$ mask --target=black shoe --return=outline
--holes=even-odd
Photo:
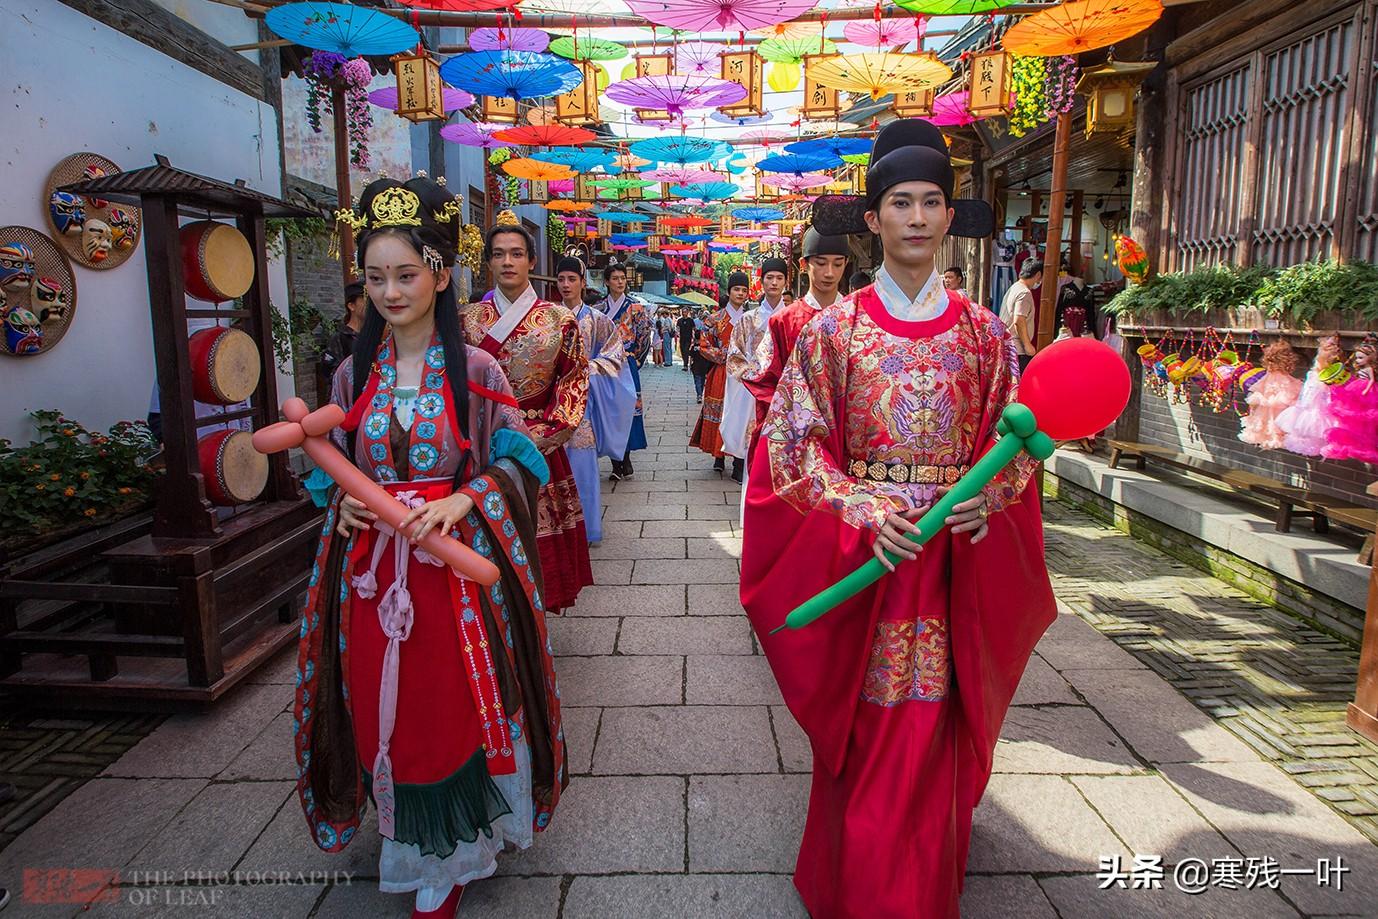
[[[743,483],[744,464],[744,460],[740,458],[733,458],[732,470],[730,478],[735,482],[739,484]]]
[[[634,476],[634,470],[631,461],[629,459],[622,461],[622,469],[621,474],[623,479],[628,479]]]
[[[623,477],[623,470],[621,461],[612,461],[612,471],[608,480],[615,482],[620,481]]]
[[[0,910],[3,910],[10,900],[10,896],[9,892],[6,888],[0,887]]]
[[[725,460],[723,457],[719,457],[714,461],[713,469],[721,475],[725,470]]]

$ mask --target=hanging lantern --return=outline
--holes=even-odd
[[[670,75],[673,71],[673,55],[669,53],[663,54],[635,55],[635,76],[639,78],[649,76],[663,76]],[[672,120],[671,114],[665,110],[643,109],[635,109],[635,114],[644,122],[659,122]]]
[[[741,102],[717,109],[723,114],[734,117],[755,117],[764,115],[763,98],[763,59],[754,51],[726,53],[721,54],[721,79],[737,83],[747,89],[747,95]]]
[[[933,87],[895,95],[893,109],[897,117],[904,118],[927,118],[932,116],[936,91]]]
[[[438,63],[427,54],[423,52],[402,54],[393,58],[397,87],[398,104],[395,113],[413,122],[441,120],[446,117],[443,104],[443,86]]]
[[[971,59],[969,90],[969,110],[972,115],[979,118],[1006,114],[1009,109],[1010,83],[1010,56],[1007,52],[996,50],[974,54]]]
[[[733,226],[733,219],[730,213],[725,213],[720,218],[720,235],[729,236],[732,234]]]
[[[1144,78],[1157,66],[1155,62],[1118,62],[1111,60],[1102,65],[1083,72],[1076,86],[1077,91],[1089,97],[1086,116],[1086,134],[1118,132],[1134,125],[1134,97]]]
[[[650,236],[647,240],[647,252],[650,254],[658,254],[660,251],[662,243],[662,238],[659,236]]]
[[[550,200],[547,181],[537,180],[529,180],[529,199],[530,203],[543,203]]]
[[[597,194],[597,189],[591,183],[591,179],[589,175],[585,173],[579,173],[575,175],[574,200],[590,202],[596,200]]]
[[[483,96],[481,100],[481,120],[485,122],[493,122],[513,124],[517,124],[519,120],[517,104],[515,99],[508,97]]]
[[[755,195],[759,201],[772,200],[779,197],[779,188],[765,185],[764,178],[764,174],[757,172],[755,178]]]
[[[820,54],[818,55],[805,55],[803,72],[804,94],[802,112],[806,119],[825,120],[837,118],[840,113],[840,94],[838,90],[826,86],[811,75],[811,68],[840,56],[835,54],[831,55]]]
[[[865,167],[858,164],[852,164],[849,170],[850,173],[848,178],[849,182],[850,193],[857,195],[865,195]]]
[[[574,62],[580,69],[583,77],[581,83],[568,92],[556,97],[556,120],[563,124],[571,126],[580,126],[598,123],[599,118],[598,77],[601,69],[596,62],[589,60]]]
[[[604,237],[610,236],[613,231],[611,221],[600,218],[597,221],[597,236]]]

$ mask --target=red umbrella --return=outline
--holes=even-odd
[[[584,128],[567,126],[558,124],[533,124],[509,128],[497,132],[492,136],[499,141],[526,146],[569,146],[585,144],[597,137],[594,132]]]

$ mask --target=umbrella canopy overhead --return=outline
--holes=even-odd
[[[546,162],[562,164],[579,173],[588,173],[599,168],[610,171],[615,161],[615,156],[610,152],[605,150],[577,148],[540,151],[531,154],[531,158]]]
[[[727,182],[712,182],[699,184],[671,186],[670,191],[671,195],[677,197],[698,199],[707,201],[716,200],[724,200],[736,196],[740,190],[735,184]]]
[[[719,150],[718,142],[708,139],[689,136],[663,136],[633,142],[628,149],[632,154],[655,162],[669,164],[685,164],[707,162],[715,158]]]
[[[678,30],[691,32],[714,31],[747,31],[789,22],[816,6],[817,0],[625,0],[634,13],[652,22]]]
[[[515,144],[527,146],[571,146],[588,143],[598,136],[588,129],[554,124],[546,125],[528,125],[508,128],[495,134],[496,139]]]
[[[926,29],[926,20],[904,17],[890,17],[881,19],[851,21],[844,24],[843,33],[848,42],[866,47],[879,48],[892,48],[901,47],[915,41],[921,41]]]
[[[721,70],[720,54],[728,50],[723,44],[707,42],[686,42],[675,46],[674,53],[675,72],[684,75],[693,75],[720,76]]]
[[[664,111],[676,117],[688,109],[721,107],[739,102],[746,97],[747,91],[741,84],[708,76],[671,74],[635,78],[620,81],[609,86],[605,93],[607,99],[632,107]]]
[[[1163,13],[1162,0],[1069,0],[1064,3],[1030,15],[1010,27],[1001,41],[1005,49],[1018,55],[1043,57],[1073,55],[1108,46],[1135,35],[1155,22]]]
[[[1025,0],[894,0],[896,5],[911,11],[931,16],[948,15],[966,15],[989,12],[1019,3]]]
[[[864,54],[844,55],[820,62],[810,70],[813,77],[825,86],[850,92],[868,93],[874,101],[887,94],[899,94],[932,88],[950,79],[953,71],[933,55],[883,52],[869,52]]]
[[[417,46],[421,40],[419,33],[404,21],[371,8],[316,0],[281,5],[268,11],[265,17],[266,26],[279,37],[308,48],[340,54],[350,58],[367,55],[382,56],[393,55]]]
[[[572,170],[565,166],[533,159],[513,159],[502,163],[502,170],[515,178],[542,181],[550,181],[570,178],[573,174]]]
[[[772,172],[802,174],[812,172],[819,172],[834,168],[842,163],[841,158],[836,156],[816,155],[807,156],[791,154],[777,154],[762,159],[755,166],[762,172]]]
[[[823,54],[834,54],[837,50],[836,44],[820,35],[806,35],[798,37],[771,37],[761,42],[756,49],[763,59],[775,63],[800,64],[806,55]]]
[[[469,33],[469,48],[474,51],[498,51],[502,50],[540,52],[547,50],[550,44],[550,38],[544,31],[528,28],[478,28]]]
[[[733,217],[752,222],[774,221],[783,218],[786,212],[777,208],[752,206],[754,207],[739,208],[733,211]]]
[[[404,6],[451,12],[479,12],[499,9],[515,6],[519,0],[397,0]]]
[[[650,222],[655,220],[654,216],[628,211],[605,211],[595,214],[598,219],[620,224],[632,224]]]
[[[766,180],[766,184],[786,189],[796,193],[807,189],[821,187],[834,181],[831,175],[820,173],[806,173],[794,175],[774,176]]]
[[[590,209],[594,206],[592,202],[587,202],[575,201],[564,199],[559,199],[546,202],[544,206],[547,210],[570,212],[581,211]]]
[[[622,176],[591,180],[590,184],[601,189],[609,189],[617,191],[623,191],[633,189],[650,187],[657,184],[653,181]]]
[[[441,127],[439,134],[445,140],[463,145],[492,149],[511,147],[516,145],[495,138],[496,134],[510,127],[508,124],[459,122]]]
[[[841,158],[848,155],[869,154],[874,142],[868,138],[850,137],[833,137],[831,138],[818,138],[792,143],[783,148],[787,153],[807,156],[832,157]]]
[[[540,98],[562,94],[580,85],[583,79],[581,71],[569,61],[552,55],[521,51],[483,51],[456,55],[441,65],[441,77],[451,85],[478,95],[516,99]]]
[[[599,38],[576,36],[562,36],[550,42],[549,48],[550,52],[572,60],[610,61],[625,58],[630,53],[626,47],[616,42]]]

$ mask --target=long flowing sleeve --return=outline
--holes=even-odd
[[[706,328],[700,339],[698,349],[701,356],[705,359],[716,364],[725,364],[729,342],[728,337],[728,321],[725,312],[705,324]]]
[[[766,321],[754,310],[735,325],[727,352],[726,367],[728,374],[744,382],[755,378],[770,361],[770,340],[765,334]]]
[[[590,377],[618,378],[627,355],[615,324],[603,314],[591,309],[587,314],[591,325],[588,360]]]
[[[627,342],[627,349],[636,359],[639,364],[644,362],[651,345],[651,321],[644,307],[639,303],[633,303],[628,306],[629,320],[631,334]]]
[[[898,485],[854,479],[843,470],[841,419],[836,415],[845,395],[834,387],[847,385],[847,348],[829,332],[838,326],[835,320],[830,323],[814,323],[804,327],[786,364],[760,436],[767,444],[774,492],[802,513],[818,510],[830,511],[852,527],[878,530],[890,513],[908,508],[911,502]]]
[[[560,345],[553,370],[553,383],[545,406],[538,416],[527,419],[527,425],[538,447],[546,455],[570,439],[584,416],[587,405],[589,374],[589,365],[576,319],[571,312],[560,324]]]

